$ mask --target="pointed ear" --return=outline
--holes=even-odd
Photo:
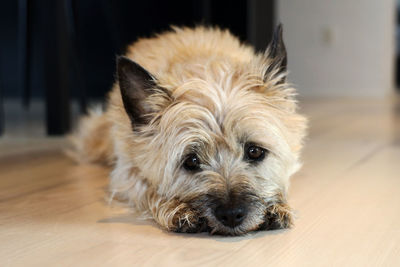
[[[271,60],[271,64],[268,68],[266,75],[270,78],[271,72],[273,72],[275,77],[281,74],[286,74],[287,66],[287,55],[285,46],[282,35],[283,30],[282,28],[282,24],[280,24],[275,28],[272,39],[267,48],[265,52],[265,56]],[[285,75],[279,82],[280,83],[285,81],[286,77]],[[267,79],[267,77],[264,78]]]
[[[157,85],[156,79],[146,70],[138,64],[126,57],[121,56],[117,58],[117,70],[118,80],[124,107],[133,125],[141,125],[148,124],[151,119],[151,114],[155,112],[155,105],[152,105],[148,99],[150,96],[154,95],[169,94]]]

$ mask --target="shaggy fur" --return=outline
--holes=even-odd
[[[128,47],[126,58],[120,58],[118,65],[118,79],[109,95],[105,112],[94,111],[82,121],[73,139],[75,146],[74,156],[80,161],[105,163],[112,166],[110,188],[113,196],[132,205],[138,213],[152,218],[165,229],[180,232],[193,232],[206,231],[227,235],[239,235],[253,230],[285,228],[292,224],[292,215],[286,199],[290,176],[300,168],[299,157],[306,126],[306,119],[296,112],[295,90],[286,81],[286,57],[279,27],[266,53],[256,54],[252,47],[243,44],[228,32],[213,28],[198,27],[193,28],[177,28],[149,39],[142,39]],[[220,203],[228,204],[238,201],[246,205],[248,212],[243,222],[235,227],[226,226],[215,217],[215,210]],[[249,142],[265,149],[267,154],[264,160],[255,164],[246,161],[244,148]],[[195,172],[186,171],[182,166],[187,154],[197,154],[202,170]],[[135,75],[141,75],[143,71],[151,74],[151,79],[141,83]],[[127,58],[139,64],[132,65]]]

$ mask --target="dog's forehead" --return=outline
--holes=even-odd
[[[228,96],[223,102],[218,99],[203,98],[200,100],[197,95],[182,99],[175,103],[164,115],[162,119],[162,132],[174,140],[185,140],[180,143],[185,146],[196,144],[200,146],[206,145],[214,147],[214,149],[221,150],[238,151],[247,142],[255,142],[268,148],[274,145],[275,140],[277,140],[276,135],[279,125],[277,125],[279,120],[275,114],[273,109],[269,108],[257,94],[248,92],[245,94],[241,94],[237,96]]]

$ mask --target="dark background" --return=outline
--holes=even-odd
[[[185,26],[194,26],[199,24],[229,29],[243,41],[252,44],[259,50],[264,50],[272,35],[274,24],[274,1],[254,0],[222,0],[218,1],[204,0],[167,1],[89,0],[3,0],[0,4],[1,49],[0,60],[0,135],[4,128],[4,99],[17,99],[25,109],[29,110],[32,99],[44,100],[45,106],[45,117],[47,133],[51,135],[64,134],[70,130],[71,118],[71,100],[77,99],[82,113],[86,112],[88,102],[93,99],[103,99],[114,81],[115,63],[116,55],[123,54],[126,46],[140,37],[146,37],[162,31],[170,29],[170,25]]]
[[[193,26],[198,24],[217,25],[223,28],[228,28],[235,34],[245,41],[249,41],[251,33],[247,30],[250,22],[248,6],[257,2],[240,0],[226,1],[108,1],[100,0],[66,1],[58,0],[73,10],[72,19],[74,26],[74,54],[68,51],[69,57],[76,56],[79,62],[79,74],[77,75],[73,57],[68,59],[71,66],[70,83],[70,96],[75,98],[80,96],[80,91],[84,85],[87,97],[102,98],[112,85],[114,77],[115,56],[123,53],[125,46],[140,37],[150,36],[154,33],[169,29],[169,25],[180,25]],[[28,77],[26,82],[31,97],[44,97],[46,85],[45,56],[48,51],[45,44],[47,36],[56,34],[49,24],[54,24],[55,7],[53,1],[32,1],[26,1],[27,9],[27,37],[24,41],[27,45],[27,66]],[[22,12],[19,8],[20,1],[2,1],[0,14],[1,22],[1,85],[4,97],[22,98],[25,90],[18,79],[22,79],[18,64],[21,38],[18,31],[20,17]],[[270,36],[268,23],[273,19],[271,13],[267,19],[268,14],[263,14],[264,34],[261,39],[266,43]],[[77,79],[80,74],[83,80]]]

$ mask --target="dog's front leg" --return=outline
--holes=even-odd
[[[261,225],[259,229],[262,230],[272,230],[289,228],[293,226],[293,216],[291,208],[290,208],[286,202],[278,202],[271,205],[267,208],[265,218],[265,222]]]
[[[177,199],[170,199],[170,200],[160,197],[158,194],[154,193],[149,196],[148,200],[148,204],[154,218],[161,226],[170,231],[178,232],[183,233],[191,233],[202,232],[207,229],[207,221],[203,218],[199,217],[199,214],[187,204]]]

